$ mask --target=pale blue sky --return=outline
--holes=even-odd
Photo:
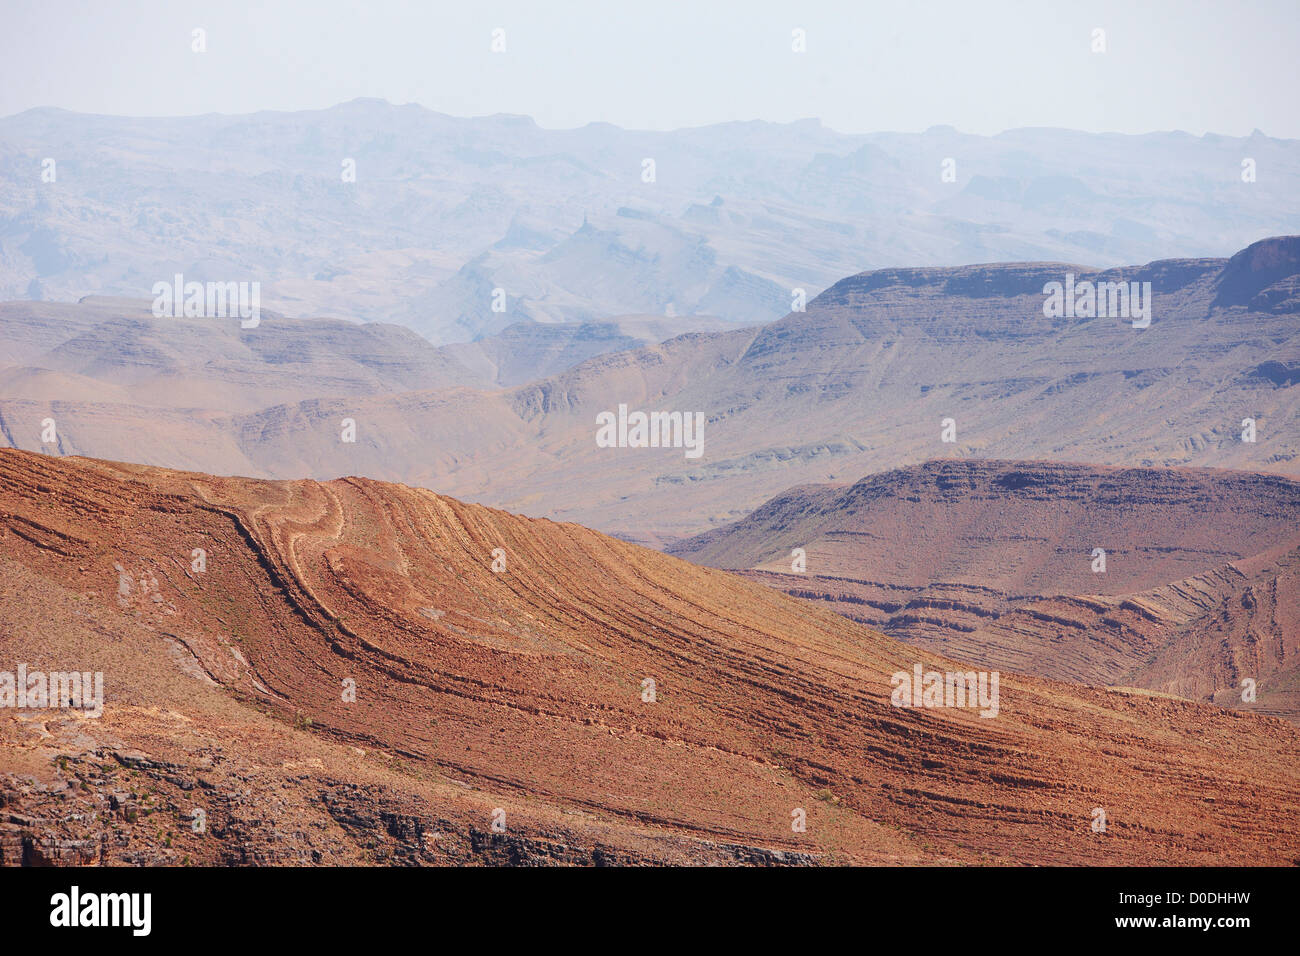
[[[654,0],[650,2],[387,2],[380,0],[245,3],[180,0],[5,0],[0,22],[0,116],[40,105],[123,115],[169,115],[326,107],[361,96],[420,104],[451,114],[528,113],[545,127],[572,127],[598,120],[632,128],[666,129],[732,120],[817,118],[841,131],[918,130],[943,123],[984,135],[1024,125],[1133,133],[1172,129],[1242,135],[1257,127],[1273,136],[1300,137],[1295,51],[1300,50],[1300,0],[1065,2],[768,2],[764,0]],[[200,56],[189,49],[193,27],[206,27],[208,51]],[[492,29],[506,29],[506,54],[489,51]],[[1106,30],[1107,53],[1089,51],[1094,27]],[[807,53],[791,52],[791,30],[807,31]]]

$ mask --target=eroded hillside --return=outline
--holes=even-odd
[[[1085,683],[1134,686],[1300,719],[1297,668],[1300,657],[1300,484],[1278,476],[1206,469],[1104,468],[1029,462],[943,460],[865,478],[853,485],[810,485],[789,489],[737,523],[680,543],[673,553],[705,564],[748,570],[747,576],[821,604],[897,638],[985,666]],[[805,555],[805,571],[795,574],[791,554],[798,547]],[[1242,699],[1244,679],[1256,681],[1256,700]]]
[[[962,708],[898,708],[889,703],[893,672],[954,665],[810,603],[573,525],[520,517],[427,492],[363,479],[267,482],[6,451],[0,454],[0,558],[12,583],[3,601],[4,656],[32,667],[104,671],[106,708],[99,719],[52,711],[7,712],[2,718],[6,854],[108,861],[527,861],[655,860],[726,861],[1294,863],[1300,854],[1300,735],[1286,722],[1175,699],[1003,675],[997,717]],[[196,835],[187,821],[197,805],[214,825]],[[1099,806],[1110,823],[1103,834],[1091,828]],[[806,832],[791,829],[795,811],[806,812]],[[504,832],[492,831],[494,810],[504,810]]]

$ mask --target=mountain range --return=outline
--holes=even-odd
[[[568,520],[660,547],[741,518],[767,499],[799,483],[843,481],[944,456],[1159,467],[1198,466],[1300,475],[1300,295],[1300,236],[1260,240],[1227,259],[1177,259],[1103,271],[1068,264],[1026,263],[870,271],[840,280],[799,311],[767,325],[679,335],[661,343],[597,355],[564,371],[502,389],[485,383],[493,370],[463,350],[428,348],[405,328],[265,318],[256,329],[240,329],[236,320],[178,320],[105,313],[95,300],[75,306],[12,304],[13,334],[31,344],[1,376],[0,429],[11,446],[266,478],[365,476],[417,485],[522,513]],[[1144,329],[1126,317],[1048,315],[1046,287],[1066,281],[1150,284],[1151,321]],[[620,410],[677,413],[702,420],[699,457],[679,448],[600,447],[598,422]],[[521,342],[541,356],[533,340],[510,331],[499,342]],[[562,325],[552,340],[563,355],[569,334]],[[57,441],[45,441],[47,419],[57,424]]]
[[[1300,645],[1300,390],[1300,236],[1258,240],[1227,258],[1168,259],[1110,269],[1052,261],[885,269],[849,275],[780,320],[745,327],[718,315],[617,314],[605,320],[515,321],[471,342],[436,345],[404,324],[265,314],[253,329],[232,318],[158,318],[140,297],[0,303],[0,537],[4,646],[25,668],[103,673],[103,714],[19,710],[0,726],[0,863],[763,863],[1293,864],[1300,859]],[[899,706],[899,678],[998,674],[992,707]],[[636,414],[669,416],[660,447],[637,447]],[[1123,284],[1150,323],[1100,308]],[[1052,284],[1071,289],[1070,308],[1053,308]],[[1074,292],[1107,289],[1088,308]]]
[[[91,294],[140,299],[178,273],[195,282],[259,281],[265,306],[286,316],[360,319],[405,325],[439,344],[470,341],[520,321],[585,322],[626,314],[709,315],[742,322],[774,321],[791,309],[798,289],[809,299],[844,276],[868,269],[975,262],[1056,260],[1110,267],[1162,257],[1224,257],[1261,237],[1295,231],[1290,203],[1300,186],[1300,143],[1255,133],[1249,137],[1091,134],[1059,129],[1021,129],[985,137],[937,126],[922,133],[840,134],[811,119],[794,123],[739,122],[665,132],[635,131],[599,123],[568,130],[545,130],[524,116],[453,117],[414,106],[359,99],[324,110],[130,119],[39,108],[0,119],[0,299],[75,301]]]

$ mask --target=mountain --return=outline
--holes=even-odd
[[[555,375],[597,355],[655,344],[685,332],[731,328],[734,324],[709,316],[616,316],[600,322],[570,323],[521,322],[470,343],[437,347],[404,327],[386,323],[358,323],[332,319],[288,319],[274,313],[262,313],[268,325],[245,330],[233,319],[154,317],[150,302],[89,296],[78,303],[0,302],[0,342],[12,364],[0,365],[0,396],[18,399],[153,406],[170,412],[183,407],[221,412],[249,412],[310,397],[362,396],[463,386],[491,389]]]
[[[271,374],[263,385],[284,395],[257,409],[188,411],[183,389],[164,397],[64,401],[49,387],[24,393],[26,378],[10,382],[0,404],[0,422],[10,445],[40,451],[44,420],[56,420],[61,452],[268,478],[357,474],[425,486],[499,508],[582,523],[646,543],[662,544],[737,520],[775,494],[800,483],[844,480],[941,457],[1052,461],[1152,467],[1204,466],[1300,476],[1300,326],[1290,289],[1300,275],[1300,236],[1262,240],[1228,259],[1166,260],[1101,273],[1081,266],[1029,263],[865,272],[839,281],[799,311],[766,326],[684,334],[659,344],[596,356],[562,373],[505,389],[423,386],[395,377],[378,391],[330,395],[308,377]],[[620,409],[704,416],[698,457],[682,447],[600,447],[597,419]],[[1151,325],[1135,329],[1132,318],[1052,315],[1046,287],[1074,283],[1150,283]],[[109,367],[137,344],[130,335],[102,342]],[[257,329],[228,331],[242,343],[275,334],[271,318]],[[86,362],[59,368],[94,375]],[[355,441],[346,441],[345,419],[355,424]]]
[[[440,344],[481,338],[519,320],[581,322],[634,312],[716,315],[732,321],[770,321],[790,310],[796,288],[812,296],[851,272],[897,266],[1032,260],[1084,261],[1109,266],[1170,256],[1223,256],[1263,236],[1293,231],[1300,174],[1300,143],[1257,134],[1238,138],[1173,132],[1134,136],[1023,128],[984,138],[938,127],[919,134],[842,135],[813,120],[785,124],[742,122],[664,132],[625,130],[604,123],[551,131],[522,116],[452,117],[415,106],[359,99],[324,110],[163,118],[111,117],[40,108],[0,119],[0,297],[71,301],[94,294],[139,298],[180,271],[190,281],[260,281],[266,307],[291,317],[325,316],[404,324]],[[1256,181],[1242,181],[1243,157],[1255,161]],[[493,311],[500,288],[506,312]]]
[[[682,334],[725,329],[734,324],[708,316],[618,315],[603,320],[574,323],[517,322],[496,334],[467,343],[443,346],[442,351],[451,358],[475,372],[489,385],[508,387],[555,376],[595,356],[658,344]]]
[[[1104,468],[1024,462],[945,460],[871,476],[851,485],[806,485],[791,489],[736,523],[676,544],[671,553],[708,565],[755,571],[752,577],[788,593],[815,601],[907,642],[986,666],[1066,680],[1137,687],[1300,719],[1300,483],[1277,476],[1205,469]],[[791,555],[797,547],[806,553],[805,572],[795,572]],[[1257,699],[1244,702],[1242,680],[1256,681]]]
[[[0,564],[8,584],[0,600],[7,658],[31,672],[102,672],[102,715],[20,708],[0,724],[6,759],[0,778],[0,855],[27,862],[172,863],[581,862],[1291,864],[1300,856],[1300,731],[1283,721],[1167,697],[1002,674],[995,715],[964,707],[899,707],[890,701],[896,672],[963,667],[778,591],[570,525],[525,518],[416,489],[364,479],[269,482],[6,450],[0,453]]]
[[[487,382],[410,330],[393,324],[348,322],[334,319],[290,319],[264,312],[256,328],[242,329],[238,319],[154,317],[149,302],[93,297],[78,304],[0,302],[0,335],[14,364],[0,368],[0,390],[17,398],[43,398],[52,402],[121,402],[134,406],[238,412],[256,411],[273,404],[313,396],[363,396]]]

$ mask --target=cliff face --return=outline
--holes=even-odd
[[[964,708],[897,708],[890,703],[894,672],[952,667],[951,663],[772,589],[575,527],[523,518],[411,488],[364,480],[266,482],[6,451],[0,454],[0,557],[9,587],[0,603],[6,658],[33,668],[104,672],[103,717],[28,708],[2,718],[5,861],[82,857],[97,862],[439,862],[742,861],[1295,862],[1300,853],[1300,736],[1287,723],[1182,701],[1004,675],[996,718]],[[1090,829],[1095,806],[1107,808],[1107,834]],[[792,812],[806,811],[807,831],[792,830]],[[202,834],[190,825],[198,808],[209,823]]]
[[[803,485],[773,499],[737,523],[677,544],[672,552],[703,564],[751,570],[751,576],[800,597],[811,598],[893,636],[967,661],[1066,680],[1137,686],[1300,719],[1300,696],[1296,693],[1297,609],[1300,605],[1300,484],[1277,476],[1198,469],[1126,469],[1020,462],[947,460],[868,477],[851,486]],[[790,574],[794,547],[807,552],[807,573]],[[1242,700],[1242,679],[1258,682],[1258,701]],[[1106,551],[1102,570],[1096,549]]]
[[[1253,310],[1276,312],[1294,312],[1297,306],[1296,277],[1300,270],[1300,237],[1288,236],[1267,239],[1254,244],[1231,257],[1216,279],[1214,304],[1221,307],[1244,306]]]

